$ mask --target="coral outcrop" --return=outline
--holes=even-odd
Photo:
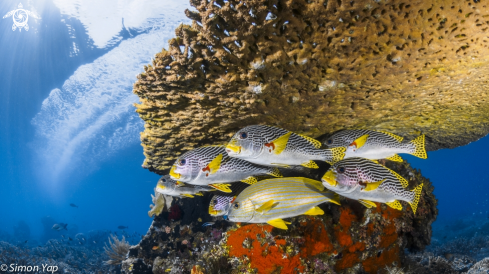
[[[141,136],[145,156],[144,167],[161,174],[179,154],[186,150],[205,144],[224,142],[238,129],[246,125],[258,123],[273,125],[315,137],[347,128],[364,128],[390,131],[410,139],[422,133],[427,134],[427,149],[451,148],[469,143],[487,134],[489,130],[488,70],[489,66],[488,27],[489,7],[485,1],[419,0],[412,1],[400,0],[386,1],[270,0],[240,1],[234,0],[190,0],[196,11],[185,10],[193,25],[181,25],[175,30],[176,37],[170,40],[168,49],[157,54],[151,65],[145,66],[133,88],[141,101],[136,110],[145,122],[145,129]]]
[[[203,197],[196,197],[192,199],[178,199],[172,206],[178,205],[181,210],[182,220],[176,220],[169,217],[172,212],[165,212],[156,216],[150,229],[138,245],[131,247],[128,259],[122,264],[125,273],[288,273],[377,273],[388,267],[403,267],[404,250],[419,251],[431,242],[431,225],[437,215],[437,201],[433,194],[433,188],[429,180],[421,176],[420,172],[411,168],[409,164],[383,161],[385,165],[397,172],[409,181],[409,190],[422,183],[424,187],[417,212],[415,216],[408,204],[403,202],[404,209],[399,211],[378,203],[376,208],[368,209],[356,201],[342,198],[340,206],[333,204],[324,204],[320,205],[326,214],[319,216],[299,216],[287,220],[292,222],[288,230],[277,229],[267,224],[232,223],[224,221],[221,217],[213,219],[206,213],[211,194],[205,193]],[[305,169],[308,177],[316,178],[322,172]],[[202,224],[213,220],[214,225],[206,227]],[[295,170],[297,176],[300,170]]]

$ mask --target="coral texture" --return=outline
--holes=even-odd
[[[411,1],[401,0],[386,1],[270,0],[239,1],[234,0],[190,0],[196,11],[185,10],[193,25],[181,25],[175,31],[176,37],[170,40],[168,49],[156,54],[152,64],[145,67],[134,86],[134,92],[141,98],[136,110],[145,122],[145,129],[141,136],[145,156],[144,167],[161,174],[179,154],[187,150],[205,144],[224,142],[237,130],[246,125],[258,123],[273,125],[314,137],[332,133],[345,128],[364,128],[390,131],[410,139],[422,133],[427,134],[427,149],[451,148],[469,143],[487,134],[489,130],[488,69],[489,48],[487,42],[489,7],[484,1],[420,0]]]

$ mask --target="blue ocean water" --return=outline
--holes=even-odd
[[[143,130],[143,125],[131,105],[139,100],[132,93],[132,85],[144,64],[150,63],[153,55],[167,45],[167,40],[172,37],[174,28],[181,22],[189,22],[182,12],[189,4],[165,2],[172,8],[162,10],[160,14],[147,14],[153,2],[147,1],[148,9],[130,11],[114,7],[115,12],[107,12],[107,21],[91,21],[86,15],[77,13],[77,3],[43,0],[24,2],[24,9],[36,10],[43,19],[37,20],[29,19],[30,31],[12,31],[12,18],[0,19],[0,184],[1,188],[0,211],[0,237],[7,234],[12,242],[36,241],[40,243],[46,240],[42,219],[49,216],[51,221],[69,224],[67,228],[86,233],[93,230],[120,231],[117,226],[126,226],[129,233],[145,234],[152,220],[147,214],[155,184],[160,177],[140,167],[144,159],[139,141],[139,132]],[[485,154],[489,145],[489,138],[485,137],[464,147],[430,152],[427,160],[404,156],[413,166],[422,170],[423,175],[433,182],[438,200],[439,216],[437,222],[448,222],[469,216],[484,219],[489,218],[487,160]],[[18,6],[19,1],[0,1],[0,14],[4,15]],[[20,239],[15,233],[21,222],[29,227],[30,235],[22,234]],[[60,237],[56,233],[49,237]]]

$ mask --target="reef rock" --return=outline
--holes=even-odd
[[[207,193],[202,197],[179,199],[171,205],[180,207],[182,215],[181,220],[171,219],[168,211],[156,216],[150,229],[138,245],[131,247],[128,258],[123,264],[124,273],[200,273],[204,274],[227,273],[385,273],[388,269],[402,268],[404,261],[404,250],[419,251],[431,242],[431,225],[438,213],[431,183],[421,176],[420,172],[411,168],[409,163],[382,162],[409,181],[409,190],[423,182],[424,186],[417,211],[415,216],[407,203],[402,202],[404,209],[399,211],[378,203],[376,208],[368,209],[356,201],[342,198],[340,206],[333,204],[324,204],[320,205],[326,214],[319,216],[300,216],[288,219],[291,223],[288,230],[277,229],[267,224],[232,223],[225,221],[221,217],[212,219],[207,212],[211,194]],[[303,174],[316,179],[321,172],[308,170]],[[202,226],[206,222],[212,222],[213,226]],[[326,167],[320,167],[323,174]]]
[[[489,66],[488,27],[489,6],[485,1],[419,0],[412,1],[400,0],[384,1],[272,0],[238,1],[234,0],[190,0],[196,11],[185,10],[187,16],[193,20],[192,25],[181,25],[176,30],[176,37],[170,40],[168,49],[157,54],[151,65],[145,66],[133,88],[141,101],[136,110],[145,122],[145,131],[140,135],[146,158],[143,166],[161,175],[176,157],[185,151],[200,145],[224,142],[240,127],[257,123],[274,125],[313,137],[332,133],[341,129],[364,128],[389,131],[410,139],[422,133],[427,135],[427,148],[431,150],[461,146],[486,135],[489,131],[488,70]]]

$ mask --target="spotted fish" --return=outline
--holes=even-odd
[[[324,161],[331,163],[343,159],[345,148],[341,147],[330,149],[320,149],[321,143],[315,139],[288,131],[284,129],[262,125],[254,125],[243,128],[234,135],[226,147],[229,156],[243,159],[258,164],[273,166],[278,166],[301,165],[310,168],[318,168],[314,160]]]
[[[212,188],[207,186],[199,186],[187,185],[181,182],[174,180],[168,175],[163,175],[159,180],[157,184],[156,191],[162,194],[179,197],[188,197],[192,198],[196,195],[200,196],[204,195],[201,192],[216,190]]]
[[[288,177],[290,178],[269,179],[260,181],[252,185],[239,194],[233,202],[227,216],[230,221],[237,222],[260,223],[267,223],[275,227],[282,229],[287,229],[287,222],[282,219],[301,215],[321,215],[325,213],[317,205],[326,202],[330,202],[339,204],[339,196],[332,192],[325,190],[321,182],[306,178],[298,177]]]
[[[329,148],[346,147],[345,158],[360,157],[374,160],[379,159],[388,159],[394,161],[402,162],[404,160],[397,154],[401,153],[405,153],[413,155],[423,159],[427,159],[427,154],[425,148],[425,135],[421,135],[409,142],[402,142],[404,138],[391,133],[360,129],[361,130],[343,130],[333,135],[323,143]]]
[[[329,189],[345,197],[357,200],[367,207],[376,207],[375,202],[384,203],[395,209],[402,210],[402,204],[398,201],[405,201],[409,203],[414,213],[416,212],[422,189],[423,184],[419,185],[411,191],[407,190],[408,185],[408,181],[395,172],[371,160],[363,158],[349,158],[338,162],[331,166],[322,179],[324,186]]]
[[[257,183],[256,175],[270,175],[276,177],[283,177],[278,169],[254,164],[241,159],[228,157],[224,146],[205,146],[194,149],[185,153],[178,158],[173,165],[170,171],[171,178],[186,183],[196,185],[208,185],[221,191],[226,192],[231,192],[229,183],[240,181],[249,184]]]

